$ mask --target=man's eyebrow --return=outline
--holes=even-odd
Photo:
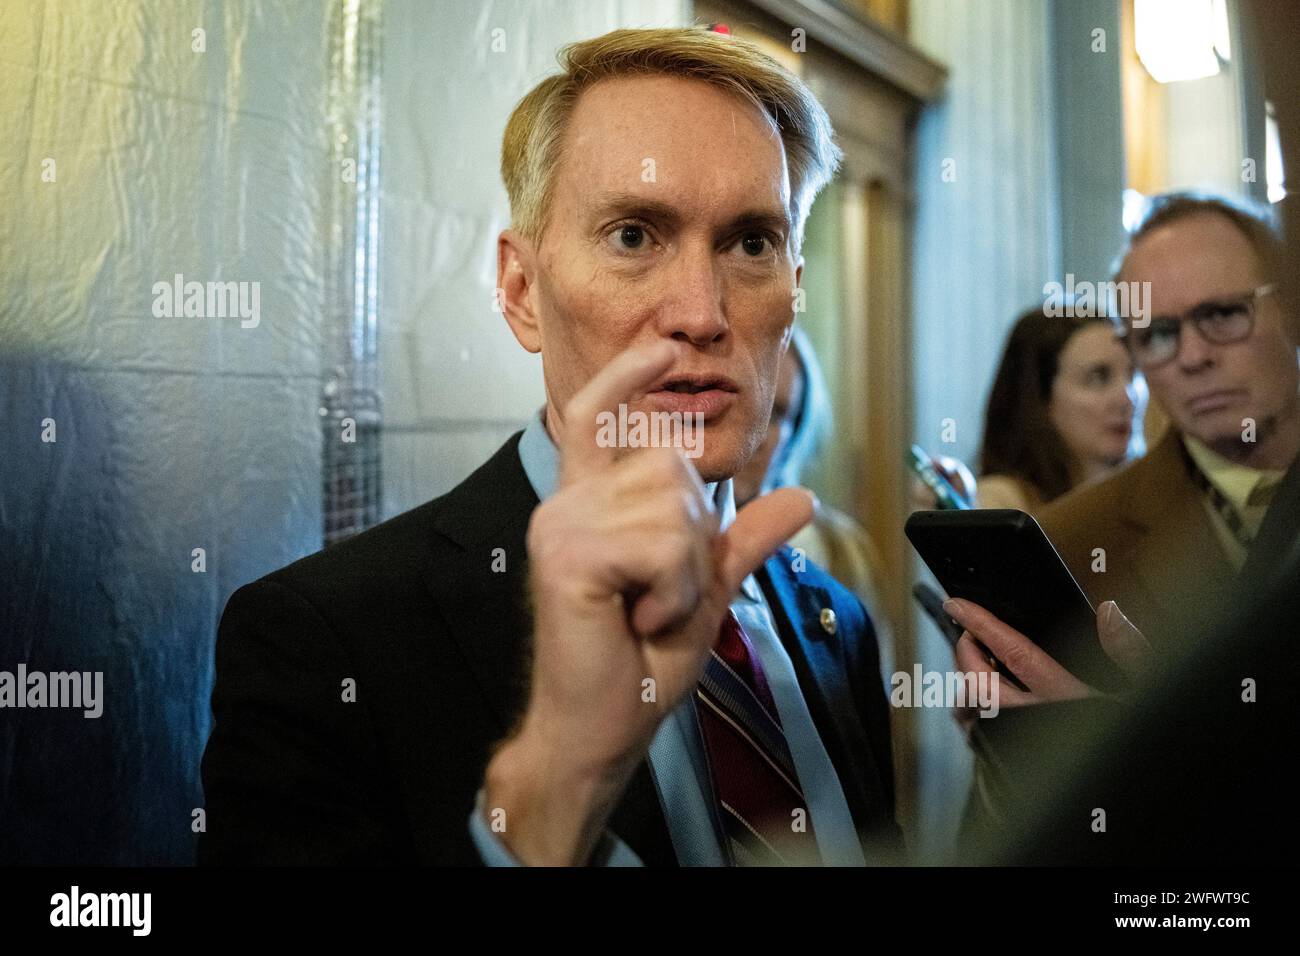
[[[639,217],[664,221],[676,221],[681,218],[676,209],[666,203],[633,194],[618,193],[606,196],[598,200],[593,207],[593,217],[601,218],[612,215],[623,217]]]
[[[789,215],[783,212],[768,211],[759,209],[747,211],[736,217],[728,223],[728,229],[753,228],[765,228],[779,233],[783,236],[789,234],[791,222]]]
[[[680,223],[683,216],[676,208],[664,202],[633,194],[614,194],[598,199],[593,208],[593,218],[603,218],[609,216],[642,218],[672,224]],[[761,208],[747,210],[735,216],[725,224],[724,230],[731,231],[747,227],[752,228],[763,227],[786,235],[790,230],[790,218],[787,212]]]
[[[1212,296],[1202,300],[1180,312],[1171,312],[1154,315],[1152,320],[1177,320],[1184,316],[1198,311],[1242,304],[1254,295],[1253,291],[1239,294],[1226,293]]]

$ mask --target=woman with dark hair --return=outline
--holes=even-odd
[[[1030,513],[1081,484],[1103,476],[1128,458],[1137,403],[1133,362],[1110,322],[1094,314],[1055,317],[1038,308],[1022,314],[1010,333],[989,398],[980,457],[979,507],[1014,508]]]

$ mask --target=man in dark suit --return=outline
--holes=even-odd
[[[874,864],[897,859],[888,717],[870,620],[853,595],[780,544],[810,519],[811,496],[786,488],[734,510],[730,480],[760,443],[770,413],[779,359],[790,338],[804,217],[840,159],[825,113],[804,85],[753,46],[697,29],[618,31],[565,49],[561,74],[538,85],[518,106],[507,127],[501,163],[515,221],[498,239],[498,295],[515,338],[542,358],[547,402],[540,415],[451,493],[241,589],[228,602],[217,643],[213,733],[202,763],[208,826],[199,843],[201,862],[515,864]],[[674,447],[664,447],[621,422],[672,423]]]
[[[520,432],[459,487],[435,501],[241,589],[228,605],[218,646],[217,725],[203,765],[210,827],[199,845],[205,862],[412,862],[465,864],[479,861],[466,821],[494,743],[507,735],[525,704],[528,685],[527,525],[538,501],[519,458]],[[873,633],[858,601],[812,565],[801,572],[787,550],[767,561],[757,576],[768,604],[778,611],[778,629],[861,831],[894,851],[888,721],[877,673]],[[647,863],[675,863],[675,855],[648,761],[641,761],[608,827]],[[356,704],[343,702],[343,680],[356,681]],[[834,614],[835,634],[820,623],[827,610]]]

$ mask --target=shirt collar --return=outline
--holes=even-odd
[[[545,426],[545,405],[531,418],[519,442],[519,455],[526,475],[540,501],[544,501],[556,492],[559,476],[559,453]],[[728,478],[723,481],[706,483],[706,493],[711,496],[720,519],[720,527],[725,529],[733,522],[736,512],[732,480]],[[750,600],[759,600],[761,595],[753,576],[749,574],[743,583],[742,590]]]
[[[1257,469],[1228,460],[1191,435],[1184,433],[1182,439],[1195,464],[1209,480],[1239,512],[1245,510],[1251,503],[1252,496],[1277,484],[1284,475],[1284,471]]]

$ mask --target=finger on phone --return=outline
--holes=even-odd
[[[1098,608],[1098,632],[1100,643],[1107,654],[1130,679],[1141,675],[1148,665],[1152,656],[1152,647],[1145,637],[1122,612],[1114,601],[1105,601]]]
[[[1032,688],[1045,681],[1058,679],[1069,673],[1023,634],[1003,622],[981,606],[959,598],[949,598],[943,608],[1027,687]]]
[[[999,676],[998,682],[999,706],[1016,706],[1032,702],[1031,696],[1015,687],[1012,683],[1002,680],[968,630],[962,636],[954,646],[954,654],[959,672],[976,674],[987,673],[990,686],[995,676]]]

